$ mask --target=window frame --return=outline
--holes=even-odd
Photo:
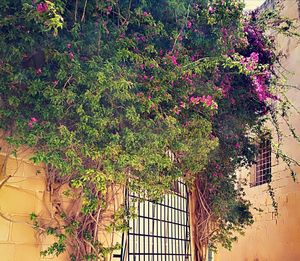
[[[258,153],[256,157],[256,162],[252,167],[250,183],[250,187],[256,187],[265,184],[270,183],[272,180],[272,169],[273,165],[272,146],[272,139],[270,133],[267,133],[262,137],[260,142],[258,145]]]

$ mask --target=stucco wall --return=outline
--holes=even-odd
[[[1,149],[0,154],[0,245],[0,261],[32,261],[49,260],[49,258],[41,258],[40,251],[45,249],[53,242],[53,238],[40,236],[37,233],[32,227],[32,222],[29,217],[31,213],[35,213],[43,217],[44,221],[49,222],[51,215],[51,206],[47,203],[49,196],[45,189],[45,173],[43,167],[33,165],[29,160],[30,151],[27,150],[21,151],[17,154],[17,158],[7,156],[9,149],[1,139],[0,144]],[[65,254],[60,257],[51,259],[56,261],[67,260]]]
[[[10,148],[1,138],[1,131],[0,134],[0,233],[0,261],[44,261],[48,260],[61,261],[71,260],[67,251],[58,257],[54,256],[41,257],[40,251],[47,249],[50,245],[56,241],[54,237],[50,236],[46,236],[33,228],[33,223],[30,219],[30,214],[35,213],[44,224],[55,226],[54,215],[55,210],[50,202],[50,195],[46,187],[45,176],[45,171],[43,167],[35,165],[29,160],[33,152],[27,149],[19,150],[16,157],[11,156],[7,157],[11,152]],[[108,233],[105,229],[110,222],[113,215],[123,202],[123,188],[115,186],[108,189],[108,193],[107,198],[110,203],[102,216],[99,226],[98,236],[100,240],[104,245],[109,246],[117,242],[121,242],[121,237],[120,233]],[[62,208],[72,210],[77,209],[69,198],[62,198]],[[108,257],[108,260],[115,260]]]
[[[266,184],[250,188],[248,185],[246,189],[247,196],[256,208],[261,208],[263,212],[254,211],[255,223],[251,227],[246,230],[245,236],[240,236],[238,242],[233,245],[233,249],[230,251],[220,248],[219,252],[216,256],[216,260],[221,261],[300,261],[300,168],[295,168],[298,175],[295,183],[284,163],[276,160],[273,155],[272,162],[272,168],[273,180],[271,184],[274,189],[276,201],[278,204],[279,216],[275,217],[272,202],[268,193]],[[283,66],[290,72],[287,76],[287,84],[297,86],[288,92],[288,96],[299,111],[300,107],[300,91],[296,88],[300,88],[300,45],[298,40],[282,37],[278,37],[278,44],[283,53],[287,55],[287,59],[283,62]],[[288,133],[286,128],[282,123],[283,132],[286,136],[284,139],[284,150],[287,154],[300,161],[300,146]],[[283,14],[291,18],[299,18],[298,1],[294,0],[287,0],[284,4]],[[290,116],[292,125],[294,125],[298,134],[300,133],[300,115],[294,111]],[[241,170],[241,179],[246,177],[249,181],[249,174],[253,170]]]

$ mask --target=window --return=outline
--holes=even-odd
[[[140,195],[133,193],[128,190],[126,199],[128,207],[134,206],[137,211],[137,218],[130,221],[130,230],[123,236],[121,260],[132,261],[191,261],[190,234],[189,212],[188,191],[184,181],[178,181],[173,184],[173,194],[165,195],[161,201],[155,202],[144,198]]]
[[[270,135],[266,135],[262,140],[260,144],[259,145],[255,168],[254,173],[254,178],[252,182],[252,186],[255,186],[263,184],[271,181],[271,142]]]

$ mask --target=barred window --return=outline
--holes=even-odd
[[[254,177],[252,184],[254,186],[260,185],[269,182],[271,179],[271,140],[269,135],[263,138],[259,146],[258,153],[256,161]]]
[[[172,189],[174,193],[165,195],[160,201],[149,200],[144,197],[127,189],[126,196],[126,207],[135,207],[137,217],[129,221],[130,228],[128,232],[123,234],[122,245],[122,249],[120,254],[115,256],[116,260],[137,261],[192,261],[190,244],[191,239],[190,235],[189,204],[189,193],[186,184],[181,179],[173,184]]]

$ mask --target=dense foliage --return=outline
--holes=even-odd
[[[234,172],[239,167],[251,164],[254,160],[257,137],[264,133],[264,123],[268,114],[272,111],[272,103],[278,99],[272,86],[276,81],[274,66],[277,60],[272,42],[265,36],[263,27],[259,27],[256,15],[246,16],[242,13],[244,5],[240,0],[189,1],[185,0],[137,1],[128,0],[70,1],[63,0],[43,1],[22,0],[17,1],[3,0],[0,4],[0,128],[7,131],[7,140],[16,150],[23,145],[34,148],[33,162],[46,164],[49,186],[68,183],[70,190],[67,194],[76,193],[82,202],[81,213],[77,216],[62,212],[58,214],[64,225],[47,228],[47,232],[58,237],[59,241],[42,254],[61,253],[67,245],[72,247],[74,260],[91,260],[108,253],[112,248],[104,248],[94,232],[102,212],[106,207],[107,189],[113,185],[126,185],[136,192],[147,191],[149,197],[158,198],[163,193],[168,193],[173,182],[183,176],[190,185],[194,184],[204,194],[211,218],[209,222],[214,224],[210,240],[230,246],[232,231],[239,230],[252,222],[248,201],[243,200]],[[120,230],[126,229],[126,223],[114,222]],[[125,221],[128,214],[119,212],[118,217]],[[33,215],[35,226],[39,227],[38,217]]]

